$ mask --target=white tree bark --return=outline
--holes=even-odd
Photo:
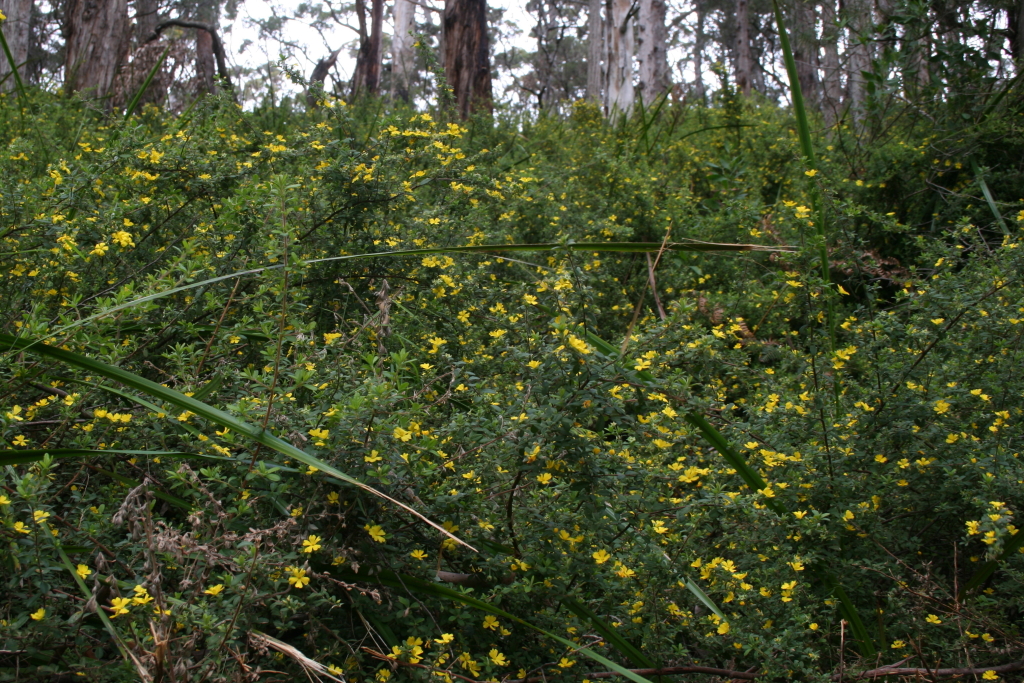
[[[753,61],[751,53],[749,30],[749,7],[748,0],[736,0],[736,19],[738,27],[737,34],[736,57],[736,88],[745,96],[749,96],[751,91]]]
[[[639,44],[638,51],[640,92],[644,105],[650,105],[670,87],[667,53],[666,0],[639,0],[638,24]]]
[[[632,112],[635,97],[633,79],[634,33],[629,16],[631,5],[630,0],[610,0],[611,8],[608,30],[608,81],[606,95],[606,104],[609,116],[613,118],[622,115],[629,116]]]
[[[872,28],[871,13],[872,9],[869,0],[849,0],[845,5],[847,10],[849,31],[848,44],[848,81],[850,110],[855,120],[860,120],[864,112],[866,93],[866,81],[863,74],[871,69],[871,56],[869,47],[866,41],[870,37]]]
[[[821,108],[827,126],[831,127],[838,121],[842,106],[842,90],[841,79],[842,75],[838,49],[839,29],[836,19],[835,0],[822,0],[820,7],[820,13],[822,25],[822,40],[821,67],[822,71]]]
[[[589,0],[588,7],[588,52],[587,75],[587,99],[596,104],[601,103],[602,88],[604,80],[604,71],[602,67],[602,59],[604,52],[605,24],[602,14],[602,0]]]
[[[33,0],[0,0],[0,10],[7,17],[2,26],[7,43],[23,80],[25,72],[24,65],[27,60],[30,37],[30,30],[31,14],[33,7]],[[15,87],[16,82],[11,72],[11,68],[5,55],[0,54],[0,80],[4,80],[0,87],[0,91],[12,91]]]
[[[395,0],[393,10],[394,34],[392,38],[392,94],[393,98],[408,102],[411,96],[410,91],[415,69],[415,50],[414,46],[415,18],[416,7],[411,0]]]

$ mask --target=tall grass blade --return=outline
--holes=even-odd
[[[154,66],[150,71],[143,83],[130,102],[125,112],[124,119],[127,120],[131,117],[144,94],[157,74],[170,50],[169,44],[164,50]]]
[[[761,476],[728,441],[704,416],[689,410],[684,416],[687,421],[698,429],[701,435],[736,471],[751,490],[758,491],[765,489],[767,484]],[[841,610],[859,643],[862,654],[873,657],[875,650],[874,645],[859,614],[843,588],[828,570],[812,570],[814,574],[826,584],[831,592],[839,601]],[[584,333],[588,342],[613,361],[619,361],[619,351],[609,343],[587,329]],[[688,580],[686,585],[688,589],[721,618],[726,618],[711,599],[693,582]],[[773,498],[769,498],[764,501],[770,509],[781,516],[787,514],[787,509],[781,502]],[[657,388],[655,377],[646,371],[641,371],[634,374],[653,389]]]
[[[795,60],[778,0],[772,0],[773,8],[788,77],[801,151],[808,170],[816,169],[816,159],[811,137],[811,132]],[[816,185],[812,185],[812,201],[815,217],[815,229],[819,243],[819,256],[822,279],[828,287],[831,283],[831,278],[827,246],[827,239],[824,209]],[[830,349],[833,353],[836,347],[835,334],[835,314],[831,286],[825,298]]]
[[[604,621],[595,613],[580,602],[572,598],[567,598],[562,601],[563,605],[581,619],[589,621],[593,628],[625,657],[639,668],[658,668],[658,666],[638,649],[616,632],[614,628]]]
[[[98,457],[106,455],[126,455],[154,457],[225,460],[232,461],[227,458],[192,453],[171,451],[155,451],[111,449],[107,450],[66,448],[68,449],[38,449],[8,450],[0,451],[0,466],[26,464],[42,460],[45,455],[49,455],[54,458],[71,458]]]
[[[972,170],[989,207],[1001,229],[1004,235],[1009,235],[1010,232],[984,178],[982,171],[975,160],[971,159]]]
[[[1020,551],[1024,544],[1024,533],[1019,532],[1010,537],[1008,542],[1005,543],[1003,551],[996,559],[985,562],[975,573],[961,589],[957,597],[958,601],[962,600],[969,592],[981,586],[994,572],[998,568],[999,564]]]
[[[6,58],[12,74],[15,80],[16,88],[22,109],[27,105],[27,94],[19,73],[18,67],[12,54],[3,31],[2,25],[0,25],[0,45]]]
[[[0,349],[22,351],[49,358],[126,385],[158,400],[190,412],[213,423],[248,437],[262,445],[390,502],[408,512],[457,542],[471,549],[476,550],[411,507],[352,477],[272,434],[264,428],[253,425],[198,400],[127,371],[87,357],[49,345],[0,333]]]
[[[368,574],[344,571],[332,571],[332,575],[342,580],[365,583],[376,583],[393,588],[406,589],[430,596],[449,599],[477,609],[489,614],[515,622],[535,632],[550,638],[571,649],[575,655],[586,657],[637,683],[652,683],[648,680],[601,655],[572,641],[552,633],[521,618],[504,611],[488,602],[450,588],[412,576],[385,571],[373,574]]]
[[[485,245],[431,248],[337,256],[303,261],[305,265],[352,260],[405,256],[422,256],[445,253],[471,253],[490,254],[558,250],[636,253],[655,253],[662,249],[662,243],[573,242],[564,244],[553,243],[498,245]],[[277,264],[228,274],[157,292],[113,306],[99,313],[87,316],[54,330],[49,336],[56,336],[116,312],[144,303],[227,280],[254,275],[282,268],[285,264]],[[758,251],[763,252],[791,252],[794,248],[746,244],[727,244],[689,241],[665,244],[665,251],[724,252]]]

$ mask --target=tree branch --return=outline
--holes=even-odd
[[[984,667],[933,669],[906,667],[900,667],[892,665],[862,672],[855,675],[845,675],[843,679],[855,680],[860,679],[894,676],[926,676],[930,678],[936,678],[955,677],[968,675],[981,675],[988,671],[992,671],[998,674],[1017,671],[1024,668],[1024,660],[1001,665]],[[841,680],[841,674],[835,674],[830,678],[834,681]]]
[[[206,31],[211,37],[218,68],[218,72],[228,90],[233,92],[233,86],[226,62],[226,54],[221,40],[217,32],[212,26],[199,22],[176,19],[169,19],[158,24],[154,30],[153,34],[144,41],[146,44],[159,38],[161,33],[168,28],[173,27],[189,28]]]

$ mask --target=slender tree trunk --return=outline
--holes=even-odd
[[[749,96],[751,92],[753,62],[751,52],[749,29],[749,9],[748,0],[737,0],[736,5],[737,36],[736,53],[736,88],[745,96]]]
[[[213,37],[209,32],[202,30],[196,30],[196,64],[197,94],[212,94],[216,91],[215,83],[216,65],[213,41]],[[217,28],[219,9],[216,0],[202,0],[198,6],[197,17],[198,21],[213,28]]]
[[[24,80],[26,71],[24,66],[28,58],[31,30],[31,18],[33,7],[33,0],[0,0],[0,10],[7,18],[3,23],[2,28],[11,53],[18,68],[20,77]],[[16,83],[5,55],[0,54],[0,80],[4,80],[0,86],[0,91],[12,91],[15,87]]]
[[[392,98],[406,102],[411,101],[411,90],[415,67],[415,50],[414,46],[415,20],[415,13],[416,7],[411,0],[394,0],[393,16],[394,32],[392,39]]]
[[[368,32],[366,25],[366,8],[364,0],[356,0],[356,8],[359,26],[360,44],[353,80],[353,95],[375,95],[379,92],[383,11],[383,0],[371,0],[370,13],[370,27]]]
[[[458,113],[464,119],[475,113],[493,113],[493,108],[486,0],[446,0],[443,20],[444,42],[444,70],[448,86],[452,88]]]
[[[66,44],[65,77],[65,88],[66,92],[89,91],[94,97],[104,98],[110,93],[117,71],[126,55],[129,44],[129,25],[126,0],[70,0],[66,6],[65,25]]]
[[[821,57],[822,79],[821,100],[820,104],[826,125],[831,128],[838,121],[842,106],[842,73],[838,50],[839,30],[836,18],[835,0],[822,0],[820,6],[822,26],[822,53]]]
[[[317,106],[317,99],[323,89],[323,85],[327,76],[336,63],[338,55],[342,49],[340,48],[331,53],[326,57],[319,60],[314,69],[310,77],[306,95],[307,109],[312,110]]]
[[[1017,63],[1017,73],[1020,73],[1024,68],[1024,0],[1018,0],[1016,7],[1012,10],[1008,12],[1008,25],[1014,28],[1011,42],[1013,53]]]
[[[588,51],[587,74],[587,99],[596,104],[601,103],[603,77],[602,56],[604,49],[604,20],[602,16],[603,0],[589,0],[588,7]]]
[[[864,114],[866,102],[866,81],[863,74],[871,69],[870,51],[867,41],[870,37],[872,28],[870,0],[847,0],[846,5],[849,30],[848,71],[848,85],[850,109],[855,120],[860,120]]]
[[[611,6],[608,41],[609,54],[608,59],[607,109],[610,116],[615,117],[621,115],[629,116],[632,112],[635,95],[633,81],[634,32],[630,20],[631,0],[610,0]]]
[[[794,16],[793,51],[797,69],[797,73],[804,99],[810,109],[820,109],[818,70],[819,66],[818,45],[816,33],[816,16],[815,7],[812,0],[797,0]]]
[[[639,0],[639,75],[641,96],[645,105],[651,104],[670,87],[667,53],[666,5],[665,0]]]
[[[699,98],[701,102],[705,102],[706,94],[705,85],[703,79],[703,60],[706,36],[704,28],[705,28],[706,16],[703,0],[696,0],[697,23],[695,28],[694,51],[694,59],[695,81],[693,90],[695,95]]]

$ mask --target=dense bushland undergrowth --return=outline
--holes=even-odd
[[[710,108],[666,104],[611,126],[583,104],[570,117],[459,125],[434,112],[384,115],[335,101],[311,113],[247,112],[210,98],[176,119],[152,110],[126,122],[99,119],[79,106],[39,94],[21,114],[11,96],[2,102],[0,176],[3,349],[0,376],[2,582],[0,680],[38,680],[65,673],[96,680],[292,680],[308,672],[351,680],[582,680],[615,664],[632,669],[701,666],[755,674],[762,680],[815,680],[903,660],[912,668],[997,667],[1022,660],[1021,460],[1021,336],[1024,331],[1021,134],[1009,115],[948,129],[909,115],[875,140],[848,128],[820,132],[817,168],[801,163],[793,120],[773,104],[735,101],[727,93]],[[829,283],[819,267],[814,220],[827,220]],[[344,482],[346,474],[392,499]],[[762,246],[732,251],[704,244]]]

